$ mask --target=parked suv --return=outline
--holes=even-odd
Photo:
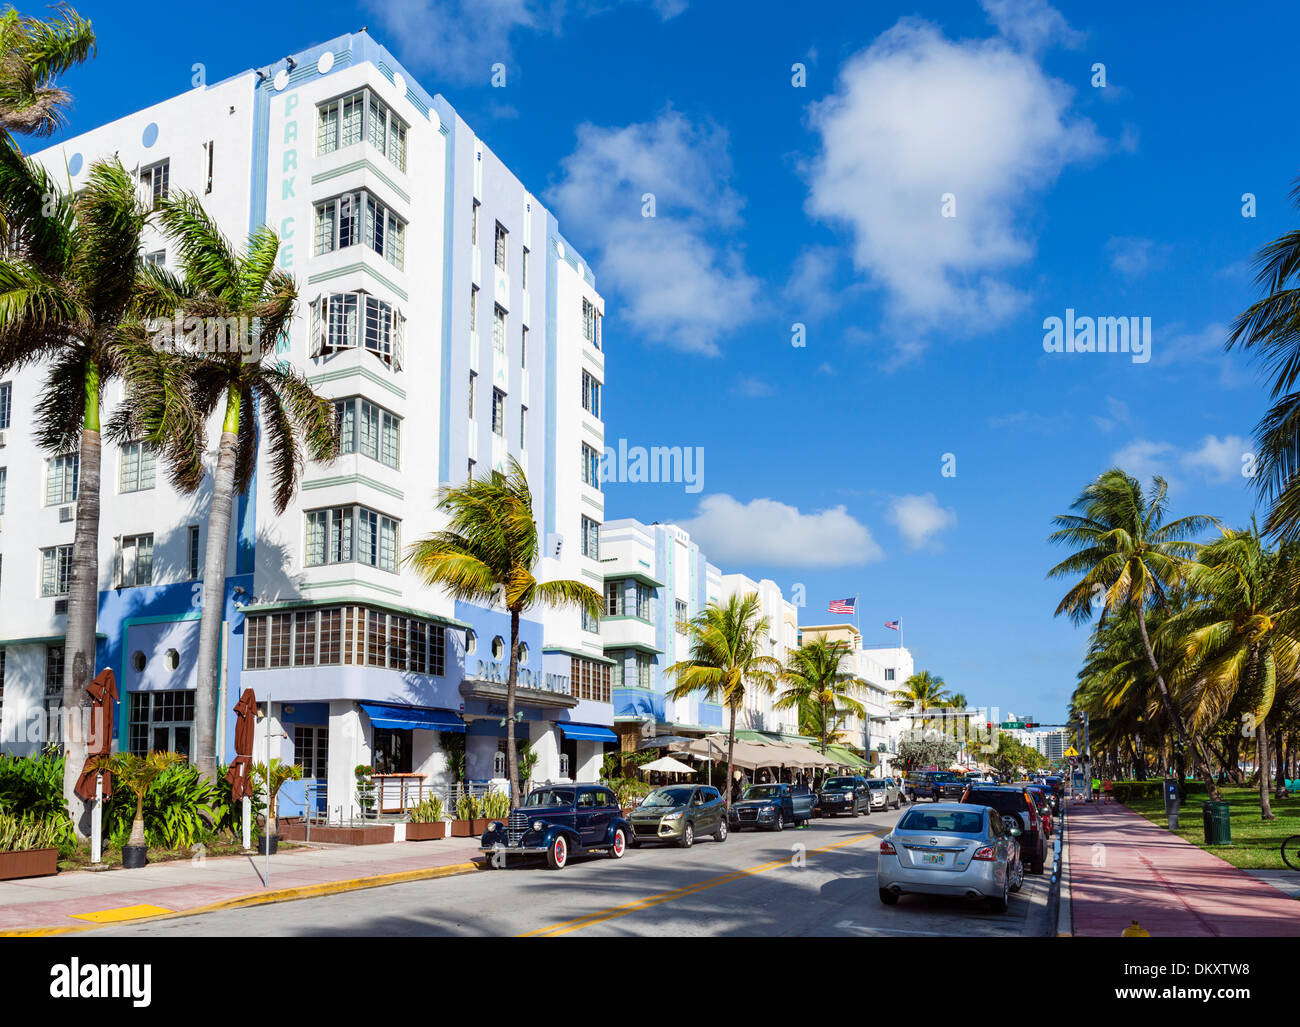
[[[968,787],[960,800],[964,803],[987,806],[1006,816],[1014,815],[1020,819],[1022,830],[1019,840],[1021,855],[1028,865],[1031,873],[1039,874],[1043,872],[1048,853],[1047,834],[1036,801],[1025,787],[980,784]]]
[[[958,801],[967,783],[955,773],[948,771],[917,771],[908,776],[905,786],[910,798],[914,801],[929,799],[935,802],[946,800]]]
[[[731,829],[739,831],[747,827],[764,827],[780,832],[786,824],[796,825],[808,822],[812,816],[816,795],[809,788],[784,783],[754,785],[746,788],[739,801],[731,805],[730,818]]]
[[[675,785],[661,788],[649,794],[629,816],[633,831],[632,844],[637,846],[644,842],[671,842],[683,848],[690,848],[699,835],[711,835],[716,842],[725,842],[729,828],[722,798],[716,788],[693,785]]]
[[[866,780],[870,791],[871,808],[885,810],[892,808],[896,809],[900,808],[901,802],[899,790],[892,778],[871,778]]]
[[[824,816],[843,813],[853,816],[863,813],[870,813],[871,805],[869,788],[866,779],[860,776],[851,777],[830,777],[825,780],[817,798],[817,810]]]
[[[606,787],[591,785],[555,785],[535,789],[528,794],[523,805],[512,810],[506,822],[494,821],[482,836],[480,850],[493,856],[487,863],[488,868],[498,867],[497,858],[544,855],[551,869],[562,869],[572,856],[594,851],[605,851],[618,860],[622,858],[632,834],[631,824],[626,820],[613,792]]]

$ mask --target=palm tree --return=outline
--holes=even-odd
[[[279,792],[287,782],[302,780],[302,766],[294,763],[288,763],[273,757],[270,761],[270,771],[268,776],[266,763],[254,763],[251,768],[251,775],[258,788],[265,792],[267,797],[266,818],[266,835],[268,839],[278,836],[277,796]]]
[[[1166,683],[1148,633],[1147,612],[1153,604],[1168,609],[1168,593],[1181,584],[1191,558],[1200,549],[1197,543],[1180,537],[1185,533],[1194,534],[1218,522],[1214,517],[1190,515],[1165,523],[1167,484],[1157,475],[1148,494],[1144,495],[1139,481],[1117,468],[1101,473],[1071,505],[1079,514],[1058,515],[1049,542],[1073,547],[1075,552],[1048,572],[1048,578],[1080,576],[1059,603],[1055,615],[1067,614],[1077,624],[1091,616],[1094,602],[1101,604],[1103,621],[1108,613],[1130,610],[1135,614],[1142,645],[1168,719],[1185,751],[1189,749],[1213,799],[1218,796],[1212,772],[1197,739],[1192,738]]]
[[[143,810],[144,799],[158,778],[171,768],[183,762],[185,757],[174,752],[153,751],[142,757],[130,752],[107,753],[95,758],[93,767],[102,772],[112,774],[116,782],[131,791],[136,796],[136,809],[127,846],[137,847],[147,845],[146,839]]]
[[[821,738],[821,752],[825,754],[828,741],[828,714],[866,716],[865,706],[851,694],[856,687],[856,678],[840,669],[849,652],[849,647],[841,641],[832,641],[819,637],[790,652],[785,666],[777,676],[787,687],[773,705],[774,709],[795,709],[801,713],[801,721],[815,709]]]
[[[1207,733],[1224,718],[1237,695],[1246,699],[1258,752],[1261,815],[1265,821],[1274,819],[1269,800],[1269,716],[1281,685],[1294,680],[1300,667],[1300,604],[1297,600],[1297,546],[1288,546],[1280,553],[1268,549],[1253,526],[1250,531],[1230,531],[1201,549],[1199,563],[1189,570],[1189,580],[1201,596],[1165,625],[1170,645],[1182,656],[1173,676],[1174,685],[1187,691],[1194,729]]]
[[[63,111],[71,98],[55,84],[57,77],[96,54],[96,39],[91,24],[66,4],[55,7],[56,17],[46,20],[21,15],[11,6],[0,12],[0,131],[48,137],[64,124]]]
[[[924,710],[946,706],[950,699],[943,678],[933,675],[926,669],[911,675],[904,683],[902,688],[894,690],[891,694],[892,704],[898,708],[906,708],[913,711],[913,722],[918,711],[921,711],[923,728],[930,718],[924,716]]]
[[[35,362],[49,371],[36,411],[35,439],[48,453],[78,453],[75,532],[68,580],[63,709],[85,713],[90,701],[84,690],[95,670],[99,571],[101,415],[106,389],[115,379],[126,380],[131,389],[150,376],[157,357],[146,342],[140,319],[157,313],[144,286],[153,276],[138,255],[147,214],[137,201],[135,181],[116,160],[99,161],[90,168],[86,187],[75,197],[63,191],[49,172],[20,153],[10,137],[0,137],[0,207],[9,232],[0,259],[0,374]],[[86,754],[78,717],[66,717],[64,794],[73,824],[83,837],[89,836],[85,806],[73,793]],[[159,439],[175,432],[180,406],[170,405],[163,394],[170,380],[164,376],[156,382],[162,406],[151,411]]]
[[[506,702],[507,758],[511,792],[517,802],[523,801],[515,739],[515,719],[521,614],[536,607],[579,608],[598,618],[603,611],[603,597],[588,585],[571,579],[537,581],[533,571],[541,556],[530,488],[519,463],[511,456],[507,473],[493,471],[489,477],[470,478],[463,487],[442,487],[436,508],[449,517],[448,526],[411,545],[403,558],[429,586],[441,586],[461,601],[502,604],[510,615],[510,655]]]
[[[735,725],[737,712],[743,705],[749,690],[770,695],[775,689],[775,682],[782,669],[779,660],[761,653],[769,628],[768,619],[761,615],[760,599],[755,592],[742,596],[733,594],[725,604],[710,604],[686,625],[690,646],[689,657],[666,668],[666,673],[677,682],[667,693],[671,699],[684,699],[699,691],[711,701],[725,705],[729,712],[727,770],[724,803],[729,814],[734,766]]]
[[[183,362],[190,385],[189,431],[169,434],[182,448],[172,454],[173,475],[181,486],[193,491],[202,480],[208,418],[220,411],[222,426],[213,482],[205,552],[194,724],[194,762],[201,778],[216,781],[215,748],[221,624],[224,614],[228,543],[234,499],[252,484],[261,435],[270,452],[274,513],[283,515],[296,489],[305,454],[316,462],[329,462],[338,454],[338,433],[330,401],[315,393],[303,373],[273,360],[278,340],[290,327],[298,298],[294,277],[275,267],[281,240],[265,224],[251,233],[245,251],[237,253],[193,194],[179,193],[163,201],[158,210],[159,221],[177,247],[181,278],[158,274],[152,284],[154,305],[185,318],[200,318],[202,337],[173,338],[168,346],[176,356],[169,366]],[[141,396],[162,410],[159,396]],[[147,426],[160,435],[159,425]]]

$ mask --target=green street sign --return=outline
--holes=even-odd
[[[1009,730],[1014,729],[1025,729],[1026,725],[1026,722],[1002,722],[999,726],[1003,729]]]

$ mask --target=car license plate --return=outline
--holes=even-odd
[[[945,861],[945,855],[942,853],[924,853],[921,858],[923,863],[932,864],[938,864],[942,865]]]

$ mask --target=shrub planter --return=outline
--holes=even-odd
[[[122,863],[124,868],[139,868],[147,865],[147,846],[124,845],[122,849]]]
[[[492,822],[492,818],[475,818],[471,823],[471,827],[470,836],[475,837],[480,836],[487,831],[489,826]]]
[[[0,880],[5,880],[52,875],[57,874],[58,848],[44,848],[38,849],[0,852]]]
[[[317,825],[311,827],[310,838],[312,842],[359,845],[390,843],[394,841],[394,827],[390,825],[377,825],[362,827],[349,827]],[[307,835],[305,824],[287,825],[280,830],[278,837],[283,840],[304,841]]]
[[[436,840],[445,837],[446,825],[444,821],[413,823],[406,824],[406,840],[411,841]]]
[[[257,853],[264,855],[277,853],[279,836],[275,835],[267,836],[264,835],[258,838],[256,849]]]
[[[457,819],[451,821],[451,837],[471,837],[473,833],[473,826],[476,821]]]

